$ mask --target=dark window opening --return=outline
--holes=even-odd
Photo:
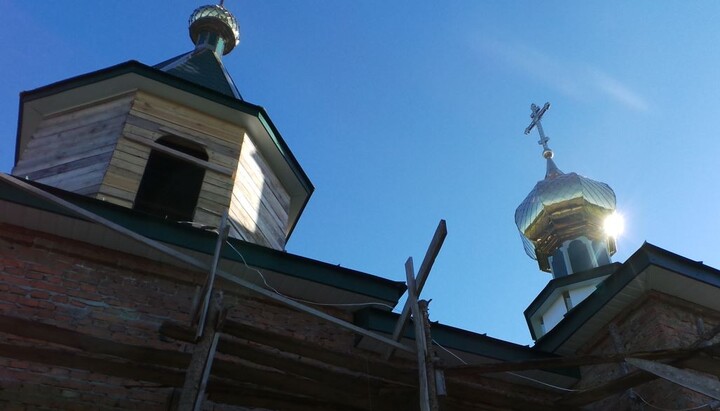
[[[565,262],[564,253],[559,249],[552,255],[552,270],[553,278],[557,278],[568,275],[567,268]]]
[[[593,247],[595,251],[596,261],[597,259],[598,266],[606,265],[611,263],[607,249],[604,243],[599,241],[593,241]]]
[[[593,268],[592,260],[587,247],[581,240],[573,240],[568,247],[568,253],[573,273],[577,273],[583,271]]]
[[[178,221],[188,221],[192,220],[206,170],[200,166],[157,150],[152,150],[149,157],[135,200],[134,209],[165,218]],[[204,149],[197,144],[172,136],[166,136],[157,140],[158,143],[179,152],[207,161],[208,157]]]

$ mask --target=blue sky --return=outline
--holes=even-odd
[[[432,299],[430,314],[432,320],[524,344],[532,343],[521,313],[550,279],[525,255],[513,220],[514,210],[545,171],[536,135],[524,136],[532,103],[553,103],[543,123],[559,167],[609,184],[614,188],[627,225],[614,261],[623,261],[645,241],[720,268],[716,244],[720,226],[719,168],[720,68],[720,3],[711,1],[570,2],[367,0],[252,1],[226,0],[226,6],[239,18],[242,44],[223,60],[246,100],[264,106],[317,188],[287,247],[290,252],[398,280],[404,279],[403,262],[411,254],[419,264],[439,219],[447,219],[449,234],[422,296]],[[132,59],[151,65],[192,49],[187,33],[187,16],[202,2],[131,0],[121,2],[77,0],[63,2],[0,0],[4,16],[0,93],[0,171],[9,172],[12,166],[19,92]]]

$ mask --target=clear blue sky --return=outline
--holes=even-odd
[[[530,103],[553,103],[544,123],[558,166],[612,185],[627,224],[615,261],[625,261],[645,240],[693,259],[720,266],[716,245],[720,227],[720,133],[717,126],[720,115],[720,1],[603,1],[589,2],[312,0],[308,1],[270,1],[226,0],[226,6],[239,18],[242,44],[224,60],[245,99],[265,107],[317,188],[287,247],[290,252],[398,280],[404,279],[403,263],[410,254],[420,261],[440,218],[447,219],[449,234],[423,295],[431,300],[430,319],[523,344],[531,343],[522,312],[551,277],[525,255],[513,220],[514,210],[545,171],[536,136],[525,136]],[[187,17],[202,2],[190,0],[52,1],[0,0],[3,15],[0,75],[0,171],[7,172],[12,168],[19,92],[132,59],[151,65],[192,49],[187,33]]]

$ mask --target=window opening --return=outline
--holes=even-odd
[[[557,278],[568,275],[568,271],[566,266],[564,253],[563,253],[562,249],[558,249],[551,258],[551,263],[553,278]]]
[[[573,240],[568,247],[568,253],[573,273],[577,273],[583,271],[593,268],[591,257],[588,251],[588,247],[580,240]]]
[[[164,218],[179,221],[192,221],[205,173],[205,169],[198,165],[157,150],[152,150],[149,157],[135,200],[134,209]],[[174,136],[166,136],[158,139],[157,143],[182,153],[207,161],[209,156],[200,145]]]

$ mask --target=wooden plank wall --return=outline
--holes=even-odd
[[[100,194],[108,201],[128,207],[132,207],[151,149],[149,144],[164,136],[173,135],[192,141],[204,147],[208,155],[208,162],[231,171],[236,169],[243,137],[246,133],[241,127],[212,117],[206,114],[143,92],[138,91],[135,96],[120,139],[110,163]],[[205,175],[193,221],[203,224],[217,226],[222,213],[230,204],[233,176],[206,168]]]
[[[240,227],[240,231],[232,230],[231,236],[280,250],[284,249],[290,203],[289,195],[243,128],[173,102],[168,101],[141,91],[128,94],[48,116],[40,124],[13,170],[14,175],[132,208],[152,148],[151,144],[163,136],[174,135],[197,143],[204,147],[208,155],[208,162],[219,167],[206,168],[205,174],[194,217],[195,222],[216,227],[224,210],[230,208],[230,216]]]
[[[43,118],[21,155],[11,174],[45,184],[86,195],[95,195],[99,188],[130,108],[133,95],[123,95],[53,114]]]
[[[230,217],[237,222],[243,228],[242,233],[230,232],[236,237],[277,249],[284,250],[285,242],[285,234],[288,227],[288,215],[290,204],[290,196],[270,168],[250,137],[246,134],[237,168],[230,208]]]

